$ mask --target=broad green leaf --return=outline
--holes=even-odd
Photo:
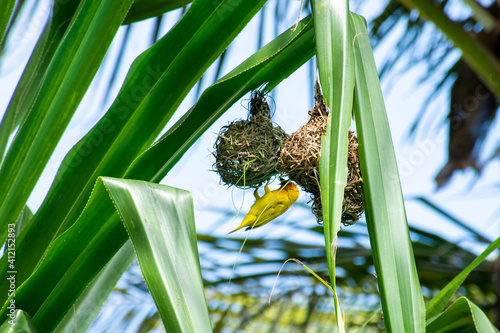
[[[320,170],[323,213],[327,254],[329,258],[333,257],[333,243],[340,228],[343,195],[347,177],[347,160],[348,132],[352,110],[352,105],[354,82],[354,62],[352,56],[352,39],[350,35],[347,1],[315,1],[313,5],[316,42],[316,50],[318,61],[320,81],[326,103],[331,112],[329,118],[326,136],[322,144],[322,150],[320,158]]]
[[[187,5],[194,0],[136,0],[130,9],[123,23],[124,24],[129,24],[146,19],[158,16],[170,11]],[[214,1],[214,6],[216,3]]]
[[[11,19],[11,16],[13,12],[16,2],[15,0],[5,0],[0,2],[0,45],[2,45],[5,35],[5,33]]]
[[[38,333],[38,331],[34,325],[29,315],[21,310],[15,310],[12,318],[9,313],[7,320],[0,327],[0,333]]]
[[[354,80],[354,63],[352,53],[352,42],[348,1],[316,0],[313,3],[316,49],[319,71],[319,77],[326,104],[330,111],[326,134],[322,139],[322,145],[319,164],[320,168],[321,197],[323,212],[325,243],[332,286],[335,288],[335,251],[337,235],[340,228],[342,205],[347,177],[347,162],[348,132],[352,111]],[[340,332],[344,331],[342,320],[342,311],[335,293],[334,295],[337,325]]]
[[[451,305],[448,309],[438,316],[431,319],[426,328],[426,333],[470,333],[474,332],[481,333],[497,333],[499,332],[480,308],[465,297],[461,297]]]
[[[101,1],[85,1],[79,9],[63,39],[56,51],[45,74],[36,98],[25,121],[21,125],[1,166],[0,173],[0,218],[2,225],[0,229],[0,243],[5,239],[5,225],[11,221],[15,221],[21,212],[29,196],[51,155],[92,80],[112,40],[133,0],[103,0]]]
[[[31,274],[52,239],[66,230],[77,218],[83,209],[98,176],[103,175],[122,177],[132,161],[152,144],[189,91],[203,73],[227,46],[261,7],[265,1],[225,0],[215,5],[211,0],[201,0],[195,2],[189,10],[170,32],[135,60],[115,101],[106,114],[94,127],[66,156],[44,202],[33,218],[20,235],[16,255],[23,263],[23,271],[18,272],[18,279],[21,283]],[[100,221],[104,221],[112,215],[113,210],[104,210]],[[6,261],[0,259],[0,270],[3,276],[6,271]],[[0,284],[0,302],[6,295],[1,293],[4,287]],[[62,201],[70,204],[61,205]]]
[[[8,106],[3,116],[0,126],[0,161],[3,159],[9,138],[24,119],[28,113],[39,90],[40,85],[52,58],[62,40],[72,18],[79,4],[79,1],[69,1],[64,4],[54,1],[52,11],[54,15],[50,15],[41,34],[12,96]]]
[[[197,243],[192,198],[189,192],[166,186],[140,181],[103,178],[104,183],[126,227],[134,246],[138,261],[146,283],[154,299],[167,332],[211,332],[211,324],[203,288]]]
[[[481,263],[494,251],[500,247],[500,236],[486,248],[479,256],[448,284],[444,288],[440,290],[438,294],[431,299],[426,306],[426,314],[427,318],[433,317],[440,313],[444,308],[450,299],[462,284],[470,273]]]
[[[16,222],[15,228],[16,230],[16,235],[19,235],[23,228],[26,226],[33,216],[32,212],[28,206],[25,206]]]
[[[364,19],[355,14],[351,15],[355,29],[354,46],[354,54],[356,70],[356,82],[354,108],[358,133],[361,172],[363,176],[363,197],[367,224],[380,293],[386,329],[390,332],[424,332],[425,326],[424,304],[417,273],[413,251],[411,244],[395,155],[377,71]]]
[[[196,104],[150,148],[138,157],[127,172],[126,178],[135,179],[141,179],[159,182],[178,161],[191,146],[227,109],[247,93],[267,82],[267,89],[271,89],[311,58],[314,53],[314,37],[313,22],[310,16],[300,21],[296,28],[292,27],[262,48],[225,76],[208,88],[202,95]]]
[[[415,8],[423,16],[431,20],[453,43],[457,47],[462,51],[462,57],[476,73],[480,76],[482,80],[495,95],[500,96],[500,65],[495,56],[485,44],[466,31],[459,25],[453,21],[443,12],[443,8],[436,6],[431,0],[399,0],[402,4],[411,9]]]
[[[29,314],[40,331],[45,332],[53,330],[77,300],[79,296],[129,238],[116,212],[106,223],[98,223],[102,213],[108,209],[115,210],[102,183],[99,179],[84,211],[78,220],[72,227],[51,243],[37,270],[23,283],[17,280],[22,267],[18,268],[16,278],[17,287],[15,295],[16,306]],[[6,318],[8,299],[0,313],[0,318]],[[20,260],[16,255],[16,262]]]
[[[100,268],[107,263],[118,249],[124,244],[128,237],[122,222],[116,213],[113,217],[103,224],[96,223],[101,211],[106,207],[119,207],[121,214],[130,214],[134,212],[123,208],[131,209],[144,208],[145,202],[140,203],[127,201],[131,195],[136,199],[152,199],[151,203],[156,209],[149,212],[157,218],[168,216],[170,223],[179,228],[194,228],[194,226],[188,227],[188,223],[192,223],[192,204],[189,196],[186,192],[168,187],[137,181],[99,178],[86,207],[78,221],[52,243],[39,267],[29,279],[15,291],[16,305],[32,315],[35,325],[43,332],[52,330],[72,307],[92,279],[99,273]],[[181,273],[185,268],[191,276],[191,280],[182,275],[183,280],[188,281],[186,294],[188,294],[187,307],[194,310],[191,315],[199,321],[201,317],[194,309],[193,302],[204,305],[204,311],[207,312],[199,271],[199,263],[193,264],[192,259],[178,258],[183,264],[175,270]],[[192,253],[196,239],[195,234],[192,241],[183,243]],[[174,255],[178,255],[183,251],[181,245],[173,245]],[[162,307],[162,300],[156,296],[157,306]],[[179,242],[184,241],[180,234],[175,234]],[[3,317],[7,313],[8,309],[4,307],[1,314]],[[175,287],[169,286],[169,290],[179,288],[179,282]],[[151,222],[150,216],[141,216]],[[161,274],[168,274],[173,272],[162,271]],[[195,279],[199,279],[199,284],[194,284]],[[121,186],[124,193],[116,189]],[[175,296],[176,303],[182,302]],[[133,223],[140,223],[134,217]],[[189,262],[196,267],[188,267]],[[163,293],[164,299],[168,295]],[[197,276],[193,275],[197,271]]]
[[[135,254],[132,244],[129,240],[116,254],[106,266],[92,281],[85,289],[55,330],[55,332],[70,332],[74,331],[81,332],[85,332],[98,314],[119,280],[130,265],[134,258]]]

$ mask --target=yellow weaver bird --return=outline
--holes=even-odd
[[[242,228],[247,227],[246,231],[255,228],[260,227],[276,218],[286,212],[291,205],[297,200],[299,193],[297,186],[292,182],[288,182],[288,184],[282,182],[282,185],[278,189],[271,191],[267,185],[265,187],[265,193],[262,197],[258,194],[257,189],[253,192],[256,200],[240,225],[234,230],[228,233],[228,235]]]

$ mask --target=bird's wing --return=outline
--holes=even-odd
[[[285,212],[289,207],[289,201],[287,196],[278,194],[274,200],[270,202],[263,212],[259,211],[260,212],[255,214],[257,221],[255,227],[261,226],[271,221]]]
[[[228,233],[229,234],[230,234],[236,231],[245,227],[252,228],[252,227],[255,222],[257,218],[257,216],[256,216],[250,211],[245,217],[241,224],[235,229]]]
[[[259,227],[273,220],[277,217],[281,215],[290,207],[294,200],[291,200],[287,192],[282,190],[278,190],[270,191],[267,184],[265,188],[266,193],[257,199],[258,192],[256,196],[256,201],[252,206],[250,210],[238,228],[230,232],[231,233],[247,226],[247,230]]]

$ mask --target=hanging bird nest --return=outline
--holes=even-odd
[[[319,166],[319,156],[321,149],[321,138],[326,132],[328,111],[319,87],[318,83],[315,84],[315,98],[316,102],[313,108],[309,113],[310,117],[309,121],[290,136],[283,146],[280,153],[280,163],[286,174],[306,191],[311,194],[312,206],[312,210],[318,222],[323,222],[320,187]],[[358,144],[357,139],[353,133],[349,130],[348,175],[347,184],[344,191],[342,218],[343,225],[348,225],[356,223],[363,211],[362,191],[362,180],[360,170],[358,152]]]
[[[252,95],[249,107],[249,116],[247,120],[237,120],[221,128],[216,141],[213,154],[215,158],[214,169],[221,177],[221,181],[227,185],[241,188],[256,187],[267,181],[279,173],[279,151],[288,136],[279,126],[274,126],[271,120],[270,107],[266,100],[266,94],[256,90]]]

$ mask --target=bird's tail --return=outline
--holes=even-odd
[[[248,215],[237,228],[226,234],[228,235],[236,231],[246,227],[253,228],[256,223],[255,219],[252,221],[251,217],[249,220]]]
[[[234,233],[236,231],[241,229],[245,227],[247,225],[244,225],[243,223],[235,229],[226,234],[227,235]]]

